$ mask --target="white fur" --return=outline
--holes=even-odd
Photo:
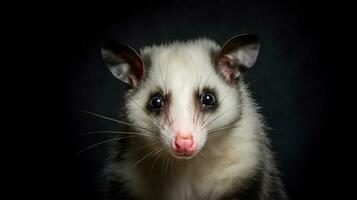
[[[260,116],[242,81],[237,85],[231,85],[225,82],[221,75],[216,73],[210,52],[219,50],[219,46],[210,40],[201,39],[184,43],[178,42],[167,45],[154,46],[145,48],[141,51],[141,55],[150,57],[151,65],[146,67],[147,72],[144,82],[140,83],[136,93],[129,95],[132,100],[127,103],[129,120],[139,126],[152,130],[161,131],[155,136],[151,133],[139,129],[136,130],[153,136],[143,137],[132,142],[123,162],[117,163],[114,167],[120,178],[124,180],[126,188],[138,197],[146,199],[169,200],[201,200],[217,199],[244,186],[243,181],[253,176],[256,170],[262,153],[261,145],[264,135]],[[207,126],[192,123],[194,106],[193,94],[197,86],[215,88],[218,92],[218,99],[220,105],[215,113],[208,116],[207,122],[213,121]],[[172,101],[170,105],[170,112],[173,122],[172,126],[157,116],[151,116],[144,112],[140,107],[145,109],[150,93],[155,91],[158,87],[172,91]],[[198,144],[199,153],[190,160],[180,160],[171,156],[168,152],[170,148],[170,140],[180,131],[191,132]],[[214,135],[207,135],[207,131],[219,128],[226,124],[238,127],[230,130],[223,131]],[[134,165],[133,163],[159,147],[166,147],[162,150]],[[149,146],[143,151],[136,151],[144,145]],[[164,129],[160,129],[154,122],[159,122]],[[199,122],[205,120],[200,117]]]

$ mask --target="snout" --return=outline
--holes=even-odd
[[[172,139],[171,146],[172,149],[174,154],[180,158],[188,158],[195,154],[197,150],[197,144],[193,136],[192,137],[192,133],[186,132],[180,133],[182,132],[178,133],[177,133],[175,137]]]

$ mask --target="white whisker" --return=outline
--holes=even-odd
[[[81,136],[85,136],[99,134],[104,133],[102,134],[108,133],[117,134],[121,134],[138,135],[147,136],[149,137],[154,136],[159,137],[156,135],[149,135],[145,133],[139,132],[132,132],[128,131],[130,132],[124,131],[107,131],[101,130],[99,131],[93,131],[87,132],[83,134],[79,135]]]
[[[143,157],[135,163],[134,162],[133,167],[140,163],[141,162],[146,158],[153,154],[154,153],[159,149],[160,149],[160,147],[158,148],[152,151]],[[165,148],[163,147],[161,147],[161,148]]]
[[[84,110],[82,110],[82,112],[93,115],[94,116],[104,119],[110,120],[111,121],[116,122],[120,124],[129,126],[141,129],[148,131],[152,133],[158,133],[156,132],[151,130],[143,127],[139,127],[139,126],[126,122],[115,119],[102,115],[88,111]]]
[[[149,173],[149,178],[151,176],[152,172],[153,169],[156,163],[160,156],[161,155],[157,155],[155,160],[154,161],[152,165]],[[155,153],[152,155],[154,156],[163,150],[165,148],[162,148]]]
[[[79,151],[76,155],[77,156],[86,151],[97,146],[104,144],[108,142],[115,141],[128,138],[132,137],[136,137],[139,135],[133,135],[131,136],[127,136],[114,138],[103,141],[89,146]]]
[[[229,112],[230,111],[232,111],[232,108],[243,106],[240,104],[237,105],[234,105],[230,107],[222,113],[212,120],[207,123],[206,122],[208,121],[206,120],[207,121],[203,122],[207,124],[202,124],[202,129],[206,127],[221,117],[225,114]]]

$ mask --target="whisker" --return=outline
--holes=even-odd
[[[101,130],[99,131],[93,131],[87,132],[83,134],[79,135],[80,136],[85,136],[98,134],[103,133],[103,134],[107,133],[118,134],[126,134],[137,135],[148,136],[152,137],[150,136],[156,136],[157,138],[157,135],[150,135],[140,132],[134,132],[118,131],[105,131]]]
[[[146,112],[146,110],[139,104],[133,99],[131,98],[128,99],[130,100],[136,104],[143,112]],[[149,115],[150,120],[155,123],[155,124],[159,126],[159,129],[160,127],[163,131],[165,129],[159,124],[160,123],[155,120],[150,116]]]
[[[233,123],[228,123],[214,128],[210,129],[207,130],[207,132],[218,130],[223,128],[232,127],[234,125],[235,125],[236,122],[231,122]]]
[[[135,163],[134,162],[133,167],[140,163],[142,161],[146,158],[153,154],[154,153],[159,149],[161,148],[159,147],[158,148],[152,151],[143,157]],[[160,147],[162,148],[164,148],[164,147]]]
[[[98,146],[112,141],[116,141],[119,140],[133,137],[137,137],[139,135],[133,135],[131,136],[127,136],[114,138],[103,141],[89,146],[81,150],[77,153],[76,152],[76,156],[77,156],[86,151],[93,148]]]
[[[167,169],[169,165],[172,158],[171,155],[168,159],[168,161],[165,168],[165,174],[167,174]]]
[[[156,142],[152,142],[147,144],[146,144],[140,147],[135,150],[136,152],[146,148],[147,147],[154,144]]]
[[[224,104],[223,103],[228,95],[231,91],[233,87],[229,87],[231,88],[227,91],[220,104]],[[202,120],[201,127],[209,118],[208,116],[203,122]]]
[[[117,122],[117,123],[133,127],[145,130],[150,132],[153,133],[157,134],[157,132],[151,130],[146,128],[142,127],[126,122],[125,122],[115,119],[102,115],[88,111],[84,110],[82,110],[82,112],[93,115],[94,116],[104,119],[106,119],[110,121]]]
[[[242,106],[241,104],[237,104],[239,105],[234,105],[229,108],[225,111],[212,120],[206,124],[201,124],[203,125],[202,129],[206,127],[221,117],[228,112],[231,111],[232,108]]]
[[[156,158],[153,163],[150,170],[149,175],[150,176],[151,176],[153,168],[154,168],[154,166],[159,158],[160,156],[161,155],[157,155]],[[153,154],[153,156],[154,156],[163,150],[165,148],[161,148],[160,150]]]
[[[127,125],[132,125],[132,124],[122,121],[112,118],[99,114],[84,110],[82,110],[82,112],[93,115],[94,116],[105,119],[116,122],[120,124]]]
[[[208,130],[207,133],[208,134],[215,132],[219,132],[221,131],[228,130],[241,127],[241,125],[234,126],[228,126],[231,124],[227,124],[222,126],[221,126],[211,130]],[[251,112],[241,114],[245,117],[252,114],[257,113],[253,111]],[[247,122],[250,123],[254,123],[252,122]],[[232,124],[234,125],[234,123],[230,123]],[[213,135],[215,134],[210,134]],[[247,124],[246,122],[245,124]]]
[[[198,151],[198,154],[203,156],[203,157],[207,158],[207,156],[203,153],[200,151]]]
[[[165,132],[169,135],[169,134],[160,124],[160,123],[155,120],[150,116],[149,117],[149,118],[152,122],[158,126],[158,128],[159,128]],[[146,112],[144,108],[137,103],[134,99],[130,98],[128,99],[132,101],[144,112]],[[165,134],[162,135],[166,136]]]
[[[167,170],[169,166],[169,164],[171,164],[174,157],[170,155],[169,159],[169,163],[168,161],[167,163],[165,171],[165,174],[167,174]]]
[[[232,127],[229,127],[221,129],[218,129],[207,132],[207,134],[214,135],[218,135],[217,132],[226,131],[224,130],[229,130],[241,127],[242,126],[236,126]],[[215,133],[217,134],[214,134]]]

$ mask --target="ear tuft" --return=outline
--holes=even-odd
[[[102,46],[101,51],[102,57],[106,65],[113,75],[120,80],[128,84],[131,89],[136,89],[139,81],[143,78],[144,70],[144,65],[143,61],[139,55],[134,49],[127,45],[119,43],[113,42],[105,42]]]
[[[242,34],[234,37],[227,41],[222,48],[217,58],[217,65],[218,69],[222,75],[227,81],[231,83],[235,81],[239,76],[242,73],[254,65],[257,59],[260,47],[259,38],[256,34]]]

